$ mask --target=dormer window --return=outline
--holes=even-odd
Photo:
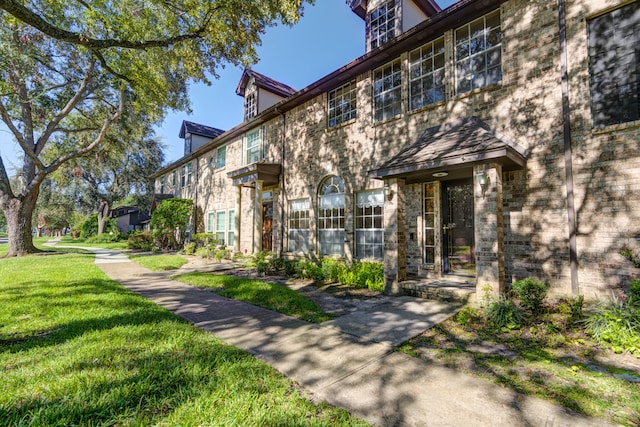
[[[389,0],[372,11],[369,15],[369,41],[370,51],[384,44],[396,36],[396,20],[397,16],[396,9],[395,0]]]
[[[245,98],[245,121],[249,120],[257,115],[257,100],[256,91],[247,94]]]

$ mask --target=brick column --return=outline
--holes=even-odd
[[[406,279],[406,238],[405,197],[404,180],[394,178],[384,182],[388,185],[390,192],[390,197],[385,195],[384,214],[384,266],[385,282],[384,293],[393,295],[400,293],[399,281],[400,282]]]
[[[235,252],[240,252],[241,228],[241,221],[242,213],[241,215],[242,201],[242,185],[236,186],[235,210],[234,233],[235,239],[233,248]]]
[[[263,223],[262,208],[263,183],[260,179],[255,181],[254,196],[254,224],[253,247],[253,253],[256,253],[262,250],[262,239]]]
[[[482,297],[485,293],[488,285],[493,296],[505,291],[504,246],[504,227],[502,181],[502,167],[499,163],[474,166],[474,205],[475,227],[476,271],[477,271],[476,290],[478,297]],[[481,186],[479,177],[483,173],[486,177],[486,184]]]

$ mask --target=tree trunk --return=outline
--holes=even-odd
[[[103,234],[107,218],[109,217],[110,211],[110,204],[105,201],[101,201],[98,212],[98,235]]]
[[[40,252],[33,244],[32,227],[32,216],[38,194],[36,189],[22,198],[14,198],[9,201],[4,211],[7,223],[8,239],[8,248],[7,257],[22,256],[31,253]]]

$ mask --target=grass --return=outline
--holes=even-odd
[[[477,318],[463,326],[451,318],[399,347],[399,351],[491,380],[524,394],[546,399],[583,414],[603,418],[614,423],[631,426],[640,426],[640,384],[628,382],[614,377],[613,374],[628,373],[638,376],[640,373],[624,369],[610,358],[614,355],[600,348],[578,328],[559,329],[556,324],[544,320],[517,330],[497,329]],[[595,365],[599,367],[599,371],[594,370]],[[611,357],[603,359],[607,354]]]
[[[127,243],[126,239],[117,242],[103,243],[87,243],[83,238],[75,239],[67,236],[61,238],[60,242],[56,245],[63,246],[70,246],[91,247],[107,249],[113,249],[118,250],[123,249],[127,249]]]
[[[0,260],[0,346],[0,419],[3,425],[65,426],[70,425],[227,425],[231,426],[294,425],[365,425],[345,411],[322,404],[317,405],[304,398],[293,383],[264,363],[194,327],[162,308],[126,290],[106,277],[93,263],[93,255],[65,254],[4,259]]]
[[[219,295],[238,300],[275,311],[310,322],[318,323],[332,319],[332,315],[321,310],[316,303],[298,293],[284,286],[255,279],[206,273],[189,273],[175,276],[172,278],[197,287],[209,289]]]
[[[140,265],[151,270],[156,271],[173,270],[179,268],[188,262],[187,259],[179,255],[158,255],[136,254],[129,254],[130,259]]]

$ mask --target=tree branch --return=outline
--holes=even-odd
[[[167,47],[188,40],[200,39],[205,34],[213,13],[220,5],[208,11],[203,22],[199,28],[192,32],[163,39],[138,41],[111,39],[98,39],[89,37],[83,34],[68,31],[57,27],[48,22],[39,15],[28,8],[20,1],[15,0],[0,0],[0,8],[20,20],[53,38],[66,42],[87,47],[87,48],[100,50],[115,47],[140,50],[157,47]]]

